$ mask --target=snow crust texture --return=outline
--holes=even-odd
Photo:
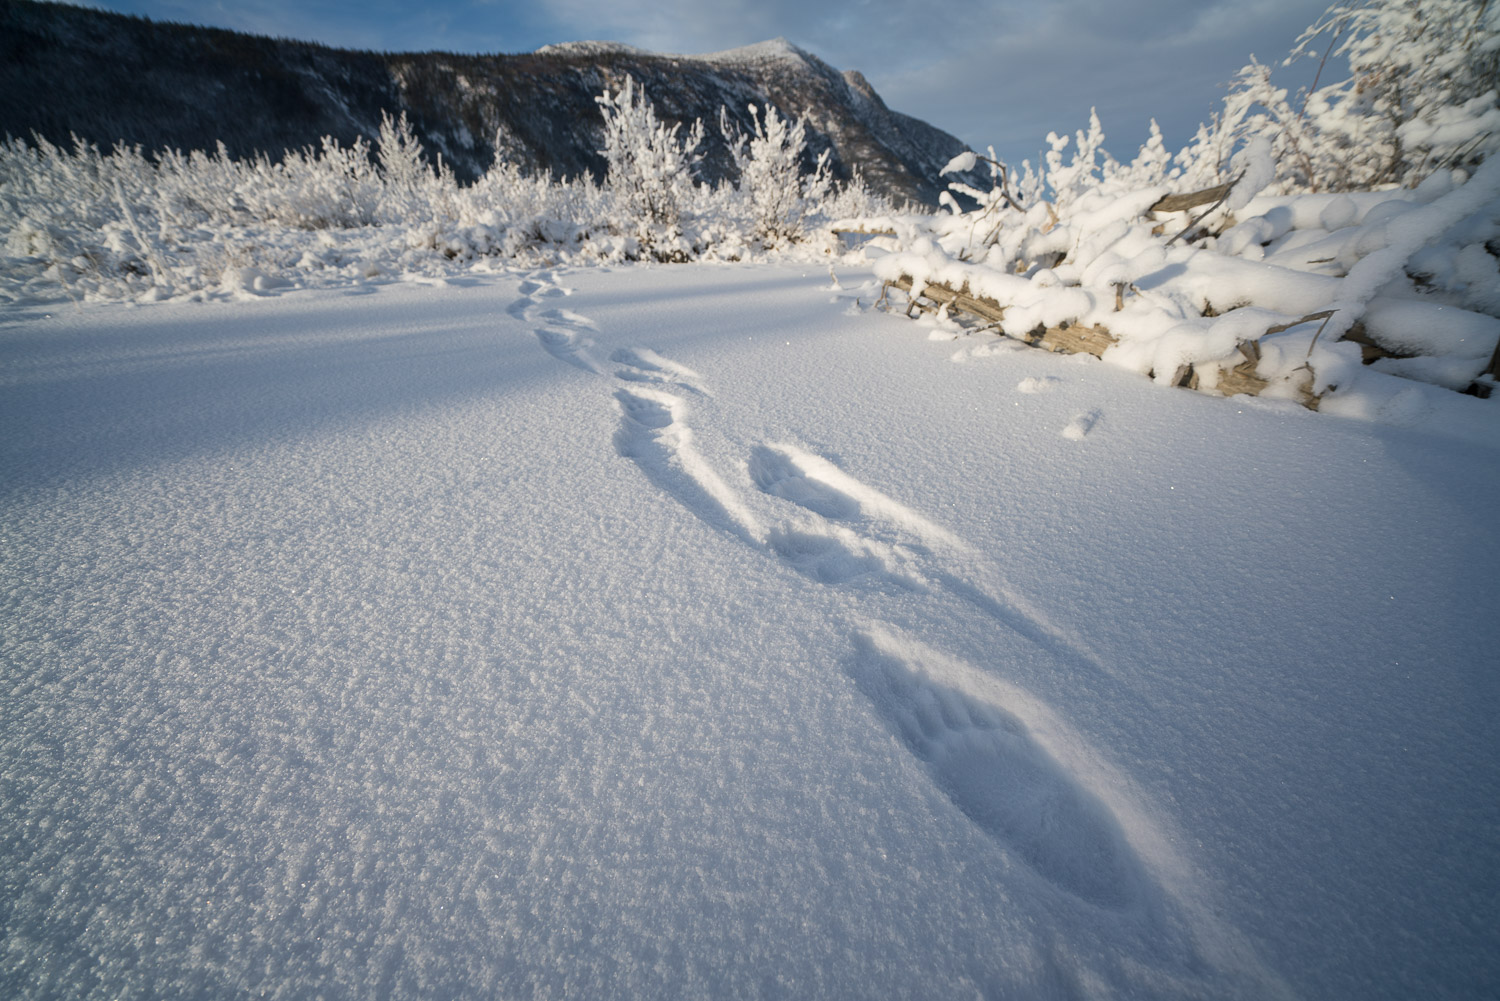
[[[544,269],[430,283],[287,292],[251,301],[11,310],[0,317],[0,989],[8,997],[1458,998],[1484,996],[1500,981],[1493,874],[1499,871],[1496,646],[1500,427],[1489,402],[1440,391],[1388,401],[1390,420],[1343,421],[1280,402],[1168,392],[1096,359],[911,337],[911,323],[872,309],[878,283],[843,289],[794,267]]]
[[[854,679],[915,756],[927,765],[936,782],[963,813],[1056,885],[1102,907],[1122,908],[1133,902],[1137,868],[1115,818],[1032,738],[1023,724],[973,682],[940,680],[913,663],[908,663],[869,636],[858,637]],[[977,676],[972,667],[944,672],[970,678]]]

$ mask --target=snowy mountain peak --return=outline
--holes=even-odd
[[[845,70],[842,75],[851,95],[856,101],[871,104],[882,110],[886,108],[883,100],[859,70]]]
[[[698,57],[706,61],[725,63],[759,63],[775,61],[809,61],[811,55],[782,36],[773,39],[723,51],[704,54]]]
[[[808,62],[813,56],[782,36],[769,40],[729,49],[699,54],[689,54],[658,52],[615,41],[586,40],[545,45],[535,50],[536,55],[574,57],[594,57],[611,55],[711,62],[723,64],[752,64],[782,61]]]
[[[568,56],[580,56],[585,57],[616,54],[635,56],[652,56],[649,51],[622,42],[595,40],[577,41],[545,45],[535,50],[534,54],[539,55]]]

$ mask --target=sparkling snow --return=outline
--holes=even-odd
[[[539,271],[271,294],[253,301],[18,308],[0,314],[0,916],[0,994],[9,997],[1474,998],[1500,991],[1500,604],[1500,409],[1415,382],[1347,419],[1278,402],[1170,391],[1114,366],[923,329],[870,309],[878,289],[783,265]]]

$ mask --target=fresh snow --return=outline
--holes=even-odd
[[[16,998],[705,998],[1477,998],[1500,993],[1500,695],[1495,652],[1500,643],[1500,420],[1494,403],[1388,377],[1331,416],[1279,401],[1169,391],[1126,369],[877,312],[878,284],[785,265],[542,270],[291,291],[242,275],[243,301],[8,306],[0,314],[0,713],[0,995]],[[1328,203],[1321,215],[1343,224],[1368,207]]]

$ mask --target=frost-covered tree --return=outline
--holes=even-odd
[[[684,137],[681,124],[668,125],[660,120],[647,96],[628,77],[622,90],[612,93],[607,90],[597,99],[604,116],[604,148],[600,151],[609,165],[605,183],[618,200],[625,217],[636,224],[638,239],[647,247],[681,240],[683,218],[693,191],[693,169],[701,158],[697,152],[703,138],[702,123],[696,121]]]
[[[1114,172],[1118,165],[1103,146],[1104,134],[1096,110],[1091,109],[1089,129],[1076,132],[1076,148],[1071,160],[1065,165],[1063,161],[1063,153],[1069,142],[1069,137],[1050,132],[1047,139],[1051,148],[1045,156],[1049,183],[1059,213],[1079,197],[1095,189],[1101,179]]]
[[[1286,175],[1295,178],[1298,186],[1311,186],[1312,169],[1306,155],[1308,124],[1293,106],[1285,89],[1275,86],[1271,79],[1272,69],[1252,58],[1251,62],[1239,71],[1221,108],[1213,113],[1208,124],[1200,125],[1192,140],[1175,156],[1177,175],[1188,189],[1211,186],[1230,177],[1232,160],[1238,149],[1254,136],[1271,137],[1276,157]],[[1172,175],[1162,163],[1164,178]]]
[[[825,150],[808,173],[802,167],[807,150],[805,125],[800,121],[788,122],[769,104],[762,115],[756,105],[749,106],[754,132],[748,136],[729,120],[726,110],[721,109],[720,128],[738,174],[738,189],[753,237],[769,247],[797,241],[805,234],[807,219],[828,196],[832,185],[829,163],[830,151]]]
[[[1300,58],[1320,59],[1319,77],[1297,103],[1271,81],[1271,68],[1253,61],[1240,71],[1222,109],[1177,158],[1185,178],[1212,183],[1211,178],[1224,179],[1231,154],[1254,135],[1271,139],[1284,190],[1355,191],[1387,184],[1411,186],[1440,169],[1472,169],[1500,147],[1500,5],[1482,0],[1358,0],[1331,6],[1300,38],[1288,62]],[[1348,77],[1319,86],[1324,73],[1347,61]]]
[[[1485,0],[1368,0],[1334,5],[1300,39],[1292,57],[1315,55],[1318,48],[1349,61],[1349,77],[1310,92],[1305,110],[1316,131],[1317,147],[1313,152],[1315,177],[1336,188],[1366,187],[1384,183],[1411,184],[1439,168],[1472,167],[1500,146],[1500,6]]]
[[[383,188],[381,220],[387,222],[405,222],[439,217],[451,219],[458,215],[452,196],[458,187],[450,171],[439,159],[435,170],[426,163],[420,141],[416,137],[404,111],[397,120],[383,111],[377,149]]]

